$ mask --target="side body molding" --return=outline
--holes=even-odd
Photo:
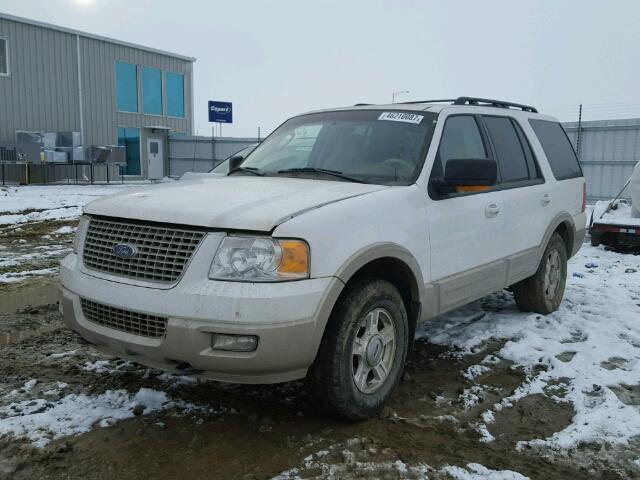
[[[447,312],[510,286],[533,275],[537,270],[545,250],[554,231],[565,223],[564,235],[567,242],[568,257],[575,254],[579,248],[584,236],[584,230],[576,231],[574,219],[571,215],[565,212],[561,212],[553,218],[546,229],[540,245],[467,271],[457,273],[448,277],[439,279],[426,286],[427,296],[430,300],[424,302],[425,308],[422,315],[428,319]]]

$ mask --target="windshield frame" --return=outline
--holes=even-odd
[[[252,155],[264,146],[271,137],[278,134],[285,125],[301,120],[306,120],[310,117],[319,116],[327,116],[335,113],[340,114],[344,112],[348,113],[355,112],[374,112],[376,113],[391,112],[405,113],[424,116],[425,120],[428,124],[425,132],[422,146],[416,162],[416,166],[412,176],[403,181],[392,182],[388,181],[380,181],[376,179],[363,178],[362,182],[368,184],[392,186],[405,186],[414,184],[420,176],[422,172],[433,136],[439,113],[427,110],[416,110],[408,108],[385,108],[376,106],[376,108],[366,108],[358,109],[348,108],[332,110],[327,110],[311,112],[291,117],[282,123],[261,142],[255,148],[251,153]],[[336,178],[328,175],[309,173],[282,173],[265,171],[267,176],[289,177],[294,178],[306,177],[321,180],[336,181]]]

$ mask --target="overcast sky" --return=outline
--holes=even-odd
[[[366,102],[391,102],[392,92],[410,90],[398,99],[413,100],[469,95],[510,100],[534,105],[544,112],[559,116],[563,120],[576,120],[579,103],[584,103],[586,119],[640,117],[640,1],[545,0],[533,1],[505,1],[315,0],[225,1],[201,0],[0,0],[0,11],[195,57],[195,124],[199,134],[211,134],[211,125],[207,123],[207,99],[234,102],[234,126],[223,126],[223,134],[256,135],[258,126],[268,131],[288,117],[307,110]]]

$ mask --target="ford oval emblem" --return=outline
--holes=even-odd
[[[129,244],[121,243],[123,244],[116,244],[112,249],[113,254],[117,257],[123,259],[130,259],[136,257],[138,253],[138,249],[134,246]]]

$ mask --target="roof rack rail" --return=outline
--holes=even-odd
[[[432,103],[454,102],[457,100],[455,99],[437,99],[435,100],[429,100],[413,101],[399,102],[400,103],[407,104],[411,104]]]
[[[523,111],[534,113],[538,113],[538,110],[534,107],[530,106],[506,101],[473,97],[458,97],[453,103],[453,105],[467,105],[484,106],[482,104],[486,104],[485,106],[489,106],[501,108],[517,108]]]
[[[412,101],[398,102],[397,105],[408,104],[439,103],[444,103],[449,102],[453,105],[487,106],[501,108],[515,108],[520,109],[523,111],[534,113],[538,113],[538,111],[535,107],[506,101],[473,97],[459,97],[455,99],[442,99],[428,100]],[[353,106],[367,106],[373,104],[363,103],[358,103]]]

